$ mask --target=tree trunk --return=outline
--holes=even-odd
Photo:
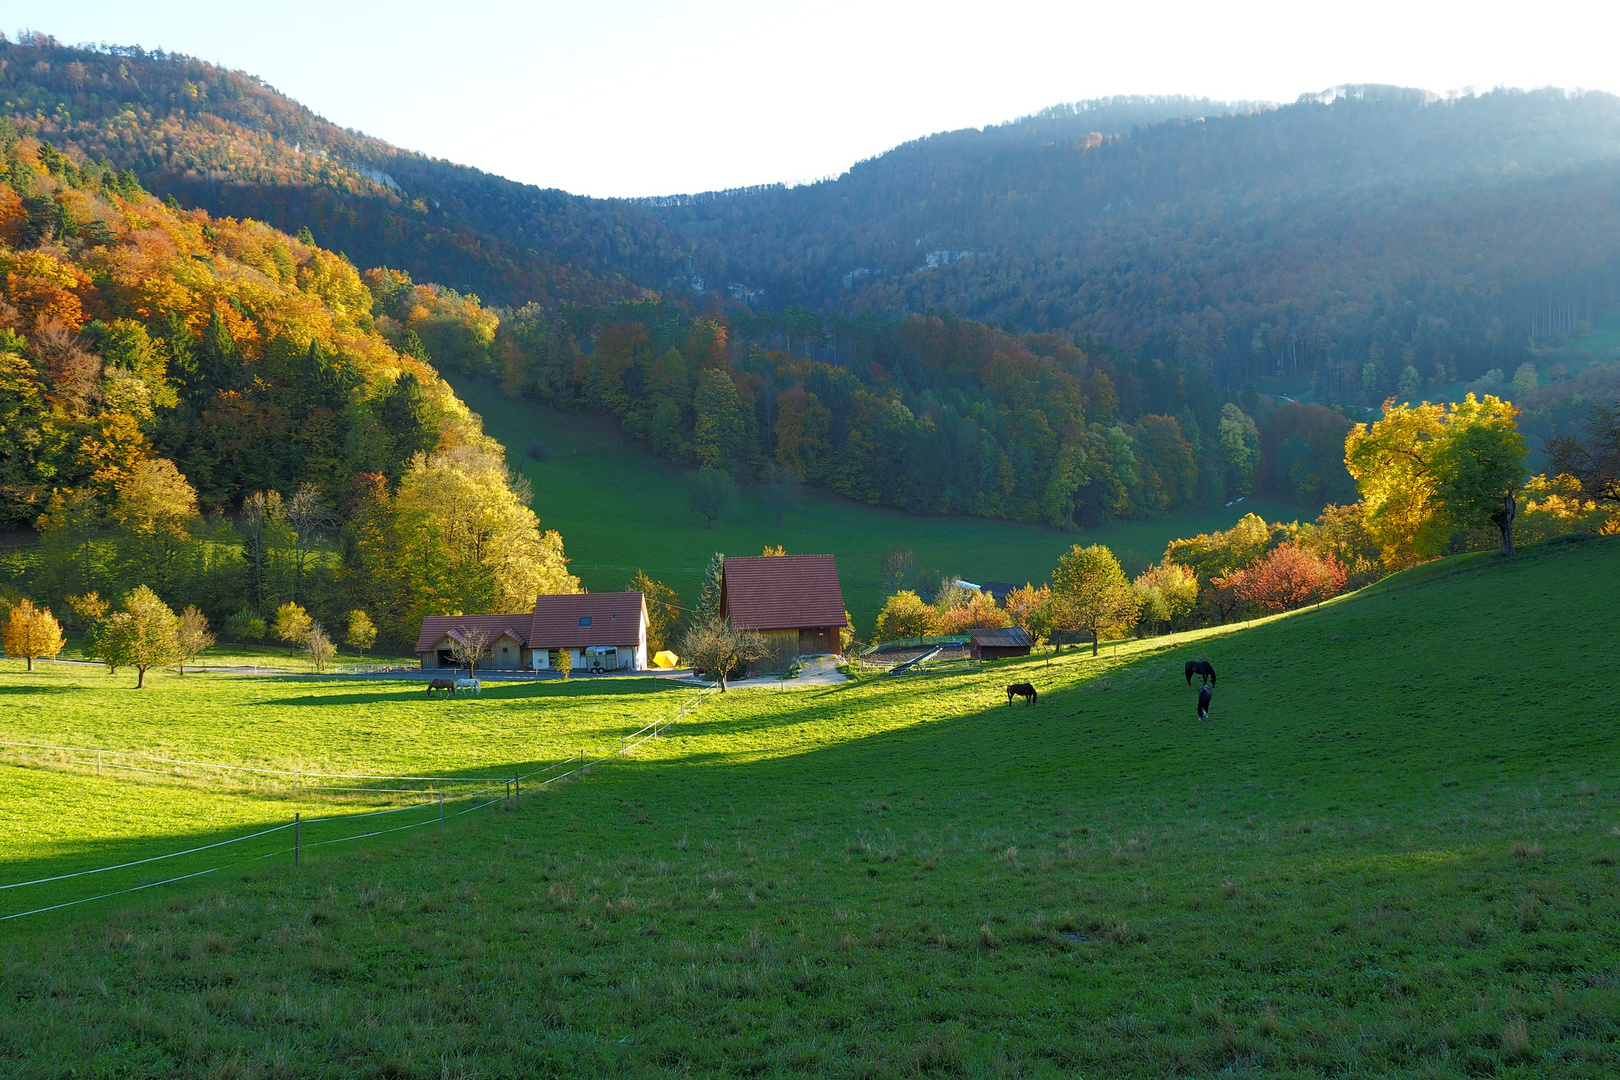
[[[144,677],[146,670],[146,666],[138,666],[138,676],[137,689],[141,689],[144,688]]]
[[[1100,642],[1098,630],[1094,628],[1091,632],[1093,644],[1093,655],[1095,658],[1098,654]]]
[[[1508,556],[1514,555],[1513,527],[1516,516],[1516,499],[1513,490],[1509,489],[1504,496],[1502,509],[1493,517],[1501,532],[1502,540],[1502,554]]]
[[[26,669],[29,673],[33,671],[33,658],[31,655],[26,658]]]

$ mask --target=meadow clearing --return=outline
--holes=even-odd
[[[571,560],[570,568],[590,591],[617,591],[638,568],[676,589],[688,606],[696,600],[703,570],[712,554],[755,555],[766,545],[783,544],[790,553],[836,554],[845,600],[859,633],[865,638],[893,585],[883,581],[882,558],[888,549],[912,550],[918,571],[959,574],[975,581],[1044,582],[1058,558],[1076,542],[1108,544],[1131,575],[1159,560],[1170,540],[1229,527],[1250,511],[1272,521],[1314,517],[1316,512],[1273,500],[1249,498],[1233,506],[1157,519],[1115,522],[1076,533],[999,519],[907,514],[894,508],[869,506],[822,490],[804,488],[800,505],[785,514],[781,527],[755,489],[743,488],[737,508],[710,528],[687,504],[686,472],[660,459],[609,420],[550,409],[528,400],[505,398],[492,382],[450,375],[457,395],[482,417],[485,431],[504,443],[509,463],[529,477],[543,528],[561,531]],[[524,448],[538,440],[547,447],[544,461],[527,457]]]
[[[718,695],[660,740],[580,781],[429,828],[313,852],[296,872],[283,857],[154,892],[0,924],[0,1058],[16,1076],[930,1076],[1614,1076],[1620,1055],[1620,730],[1603,671],[1620,625],[1620,540],[1594,540],[1437,562],[1315,609],[1176,639],[988,665],[983,671]],[[146,695],[6,671],[0,731],[138,742],[244,759],[473,767],[573,743],[547,723],[612,737],[649,684],[531,684],[426,711],[384,684],[162,677]],[[84,815],[53,842],[3,861],[5,881],[82,858],[102,824]],[[1204,655],[1222,672],[1211,723],[1198,724],[1180,663]],[[152,800],[179,791],[224,805],[242,793],[103,779]],[[8,784],[85,786],[84,774],[6,766]],[[1004,685],[1028,678],[1042,689],[1041,705],[1006,707]],[[174,819],[160,838],[172,847],[212,833]],[[7,808],[39,824],[53,809],[13,798]]]

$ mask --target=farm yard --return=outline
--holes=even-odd
[[[1620,1063],[1620,734],[1601,672],[1620,624],[1620,547],[1599,540],[1530,550],[1512,562],[1478,555],[1432,563],[1311,611],[1089,653],[998,662],[978,671],[716,695],[661,739],[581,780],[428,828],[308,852],[297,870],[283,857],[141,894],[0,924],[0,1054],[16,1076],[963,1075],[1055,1076],[1612,1075]],[[11,667],[0,700],[0,728],[11,741],[102,743],[206,760],[332,771],[492,774],[617,740],[682,692],[648,681],[487,686],[481,699],[431,702],[394,684],[204,676],[160,677],[139,698],[105,675]],[[303,795],[156,779],[117,779],[11,758],[5,840],[4,883],[179,847],[290,817]],[[1197,724],[1181,662],[1207,656],[1221,673],[1211,723]],[[1006,708],[1004,684],[1031,680],[1040,706]]]

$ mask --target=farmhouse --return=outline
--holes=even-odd
[[[790,555],[726,558],[722,566],[721,616],[737,628],[759,631],[771,644],[774,656],[756,664],[761,671],[783,670],[798,656],[841,653],[840,631],[849,624],[833,555]]]
[[[976,628],[968,630],[970,657],[976,660],[990,660],[1018,656],[1026,656],[1030,654],[1033,643],[1026,631],[1018,627],[1003,628]]]
[[[484,642],[484,650],[477,667],[487,670],[545,670],[556,667],[563,651],[568,651],[575,672],[648,668],[647,615],[643,594],[636,592],[541,595],[529,613],[449,616],[431,616],[424,618],[415,650],[424,669],[456,668],[457,643]]]

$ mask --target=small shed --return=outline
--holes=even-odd
[[[970,656],[976,660],[990,660],[1030,655],[1033,643],[1026,631],[1018,627],[1004,628],[975,628],[968,631],[970,639]]]

